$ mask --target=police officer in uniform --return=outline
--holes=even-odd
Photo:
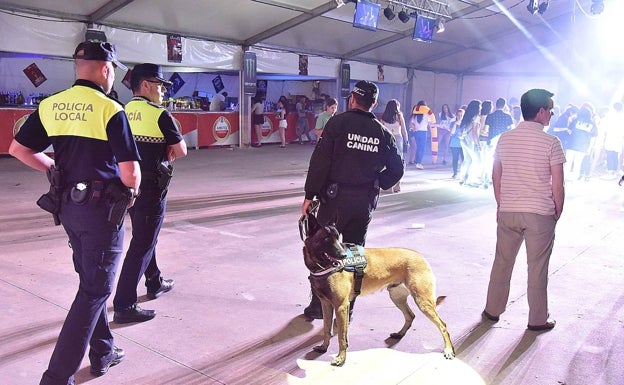
[[[322,138],[318,143],[311,157],[305,187],[305,199],[301,209],[304,215],[309,211],[312,200],[316,197],[321,199],[317,218],[321,224],[335,223],[344,243],[352,243],[364,246],[369,222],[376,206],[380,188],[385,189],[391,188],[403,176],[403,163],[393,136],[371,112],[377,105],[378,88],[373,82],[359,81],[351,91],[348,101],[349,111],[334,116],[326,124]],[[314,319],[323,319],[319,298],[312,292],[312,301],[304,311],[305,316]]]
[[[118,364],[124,357],[124,351],[114,346],[113,336],[108,325],[106,301],[112,292],[115,276],[123,248],[124,230],[123,224],[108,222],[112,199],[111,191],[124,191],[128,200],[119,200],[124,206],[119,217],[122,222],[126,207],[133,205],[140,182],[139,156],[123,106],[106,95],[111,90],[115,77],[115,66],[128,70],[117,59],[115,46],[106,42],[83,42],[78,45],[73,56],[76,65],[77,79],[72,87],[46,98],[29,117],[16,135],[9,149],[10,154],[34,169],[46,172],[53,165],[60,171],[61,177],[58,217],[68,236],[73,255],[73,263],[80,282],[77,294],[66,317],[48,367],[41,379],[40,385],[61,385],[74,384],[74,374],[78,369],[88,346],[92,375],[99,376],[105,374],[111,366]],[[54,150],[54,159],[42,153],[51,144]]]
[[[148,299],[154,299],[175,287],[173,279],[163,279],[156,262],[155,247],[165,214],[168,185],[173,170],[171,163],[177,158],[187,156],[187,147],[181,133],[170,112],[161,106],[166,87],[173,84],[164,79],[161,67],[155,64],[145,63],[136,65],[131,72],[131,86],[134,96],[125,108],[141,158],[140,165],[142,177],[139,196],[129,212],[132,223],[132,238],[121,271],[114,300],[114,321],[118,323],[141,322],[151,319],[156,315],[155,311],[140,308],[137,303],[137,286],[144,273]]]

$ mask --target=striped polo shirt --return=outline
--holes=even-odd
[[[494,156],[495,160],[500,160],[502,167],[502,171],[499,208],[500,212],[518,212],[533,213],[543,215],[555,215],[555,208],[552,191],[550,166],[562,164],[566,161],[561,143],[558,138],[544,132],[544,126],[535,122],[523,121],[515,128],[502,134],[496,148]]]

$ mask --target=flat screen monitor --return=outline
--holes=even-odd
[[[377,25],[380,8],[380,4],[374,3],[364,0],[358,0],[356,4],[353,22],[353,26],[359,28],[375,31],[377,30]]]
[[[435,26],[435,19],[428,17],[418,15],[416,19],[415,25],[412,38],[414,40],[430,43],[432,41],[433,33]]]

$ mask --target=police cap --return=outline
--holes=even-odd
[[[139,64],[134,67],[131,73],[132,82],[138,81],[144,79],[152,78],[156,78],[167,86],[174,84],[164,78],[162,69],[160,65],[149,63],[142,63],[144,64]]]
[[[127,72],[127,67],[118,61],[115,45],[108,42],[98,42],[86,41],[80,43],[76,48],[73,58],[76,59],[100,61],[106,61],[111,62],[121,69]]]
[[[376,102],[378,95],[378,87],[372,82],[363,80],[356,83],[356,84],[351,92],[356,94],[372,102]]]

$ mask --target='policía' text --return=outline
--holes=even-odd
[[[53,103],[52,108],[54,112],[54,119],[58,121],[86,121],[86,112],[93,112],[93,105],[89,103]]]

